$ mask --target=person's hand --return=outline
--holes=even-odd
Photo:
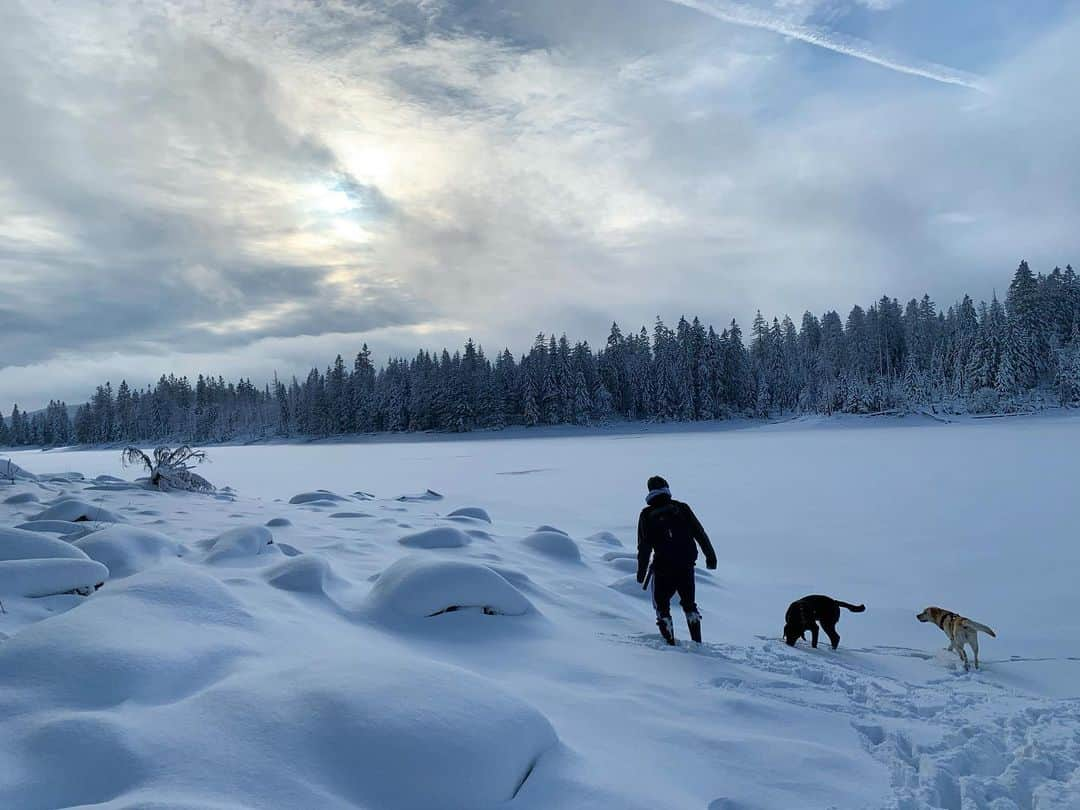
[[[706,560],[706,568],[709,570],[715,570],[717,567],[717,558],[711,558]]]

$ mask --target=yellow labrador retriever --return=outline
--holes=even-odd
[[[933,622],[945,633],[950,640],[949,650],[957,652],[964,666],[965,671],[969,669],[968,658],[964,648],[965,644],[971,647],[974,653],[974,660],[975,668],[979,669],[979,650],[977,634],[980,631],[996,638],[995,632],[990,628],[980,623],[941,608],[930,606],[916,616],[920,622]]]

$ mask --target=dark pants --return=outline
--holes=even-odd
[[[653,593],[653,603],[658,619],[670,618],[670,602],[675,593],[678,593],[683,611],[687,614],[696,614],[694,566],[693,565],[672,570],[658,569],[654,571],[652,583]]]

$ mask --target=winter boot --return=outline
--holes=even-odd
[[[673,625],[670,617],[657,618],[657,625],[661,634],[669,645],[675,645],[676,643],[673,631]]]
[[[686,614],[687,623],[690,635],[694,642],[701,643],[702,639],[701,634],[701,615],[696,611]]]

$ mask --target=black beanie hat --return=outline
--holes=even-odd
[[[648,479],[647,485],[649,492],[669,487],[668,483],[662,476],[653,476]]]

